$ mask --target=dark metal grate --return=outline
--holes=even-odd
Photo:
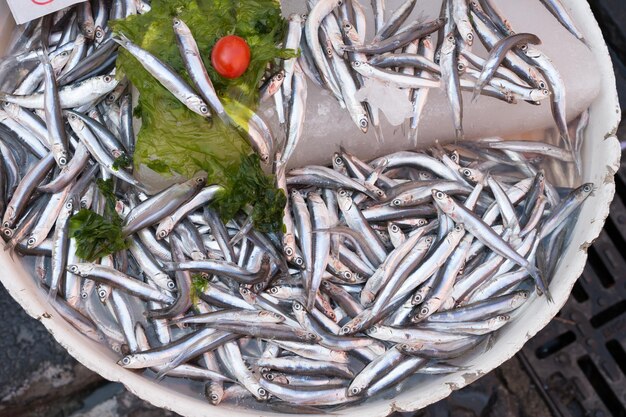
[[[574,287],[573,296],[553,321],[524,347],[521,356],[533,378],[552,407],[555,416],[570,417],[626,417],[626,243],[626,208],[620,196],[616,194],[606,226],[598,239],[589,250],[589,259],[582,276]],[[618,180],[619,194],[626,195],[625,185]],[[618,173],[622,180],[626,178],[626,165]]]
[[[626,163],[621,168],[616,176],[616,193],[607,222],[601,235],[589,250],[589,258],[582,276],[573,288],[572,297],[554,320],[534,338],[530,340],[519,355],[544,397],[555,417],[626,417]],[[622,107],[626,105],[626,2],[622,0],[589,0],[590,5],[600,25],[608,45],[614,64],[619,95]],[[622,141],[626,140],[625,129],[617,134]]]

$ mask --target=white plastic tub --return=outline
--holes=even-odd
[[[424,378],[415,386],[398,393],[396,397],[385,399],[379,398],[333,412],[338,416],[382,417],[393,411],[414,411],[446,397],[451,391],[464,387],[500,365],[519,351],[527,340],[532,337],[554,317],[566,301],[575,282],[582,272],[587,256],[587,248],[599,234],[607,217],[610,203],[614,195],[614,175],[619,166],[620,148],[615,135],[620,116],[612,65],[600,31],[587,3],[581,0],[561,0],[571,11],[592,48],[601,76],[601,92],[591,106],[589,126],[583,151],[584,181],[592,181],[598,188],[584,205],[578,222],[573,230],[572,241],[563,256],[551,286],[554,303],[548,304],[544,297],[532,299],[517,319],[501,330],[489,351],[466,359],[467,370],[450,375]],[[121,382],[133,393],[153,404],[190,417],[230,415],[237,416],[282,415],[274,411],[243,409],[227,406],[213,407],[198,394],[176,392],[163,385],[117,365],[118,357],[105,347],[83,336],[66,322],[47,304],[45,295],[16,259],[11,259],[6,251],[0,250],[0,279],[14,299],[33,317],[42,322],[59,343],[82,364],[109,380]],[[14,25],[3,23],[9,14],[4,0],[0,0],[0,54]]]

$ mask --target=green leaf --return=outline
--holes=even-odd
[[[214,203],[221,216],[226,219],[230,219],[243,207],[249,204],[253,204],[252,218],[255,227],[261,231],[268,232],[281,230],[282,224],[283,209],[286,203],[286,197],[283,191],[274,186],[275,181],[273,176],[267,175],[256,168],[259,163],[259,157],[255,155],[250,155],[242,159],[239,169],[231,174],[231,187],[218,195]]]
[[[124,35],[165,62],[191,84],[180,55],[172,27],[172,17],[177,16],[189,26],[198,45],[204,63],[218,95],[226,102],[230,101],[237,104],[228,105],[227,112],[245,127],[252,111],[256,110],[259,92],[258,85],[269,63],[278,59],[296,56],[298,52],[277,47],[284,37],[287,22],[281,17],[279,0],[154,0],[151,4],[152,10],[147,13],[112,22],[113,30]],[[163,175],[179,174],[189,177],[201,169],[208,173],[208,182],[220,184],[225,188],[221,212],[227,220],[247,204],[259,205],[254,222],[267,229],[280,225],[282,214],[278,207],[282,200],[269,177],[265,178],[259,160],[251,162],[249,158],[252,152],[250,145],[237,131],[216,118],[211,122],[189,110],[143,68],[141,64],[121,47],[116,65],[120,76],[126,75],[140,93],[135,115],[142,118],[142,126],[138,134],[134,162],[136,168],[143,164]],[[251,48],[251,62],[246,72],[238,79],[227,79],[219,75],[211,65],[210,54],[213,46],[223,35],[234,34],[245,39]],[[249,181],[241,176],[243,172],[253,176]],[[242,190],[248,192],[240,196]]]
[[[192,303],[195,305],[198,302],[199,294],[203,292],[207,289],[208,285],[208,281],[206,277],[201,274],[192,274],[192,290],[190,295]]]
[[[115,252],[127,249],[130,245],[125,241],[122,231],[121,222],[109,221],[102,216],[88,209],[82,209],[72,217],[69,222],[69,232],[70,236],[76,239],[77,247],[76,253],[79,257],[91,262]]]
[[[133,158],[127,154],[126,153],[122,153],[119,157],[115,159],[113,164],[112,167],[114,170],[118,170],[121,168],[127,168],[132,166],[133,162]]]

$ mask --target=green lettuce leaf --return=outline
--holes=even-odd
[[[265,213],[256,215],[255,224],[265,230],[280,228],[283,199],[279,197],[270,176],[265,178],[258,159],[251,159],[252,151],[249,144],[236,131],[217,118],[210,121],[190,111],[145,70],[135,58],[121,48],[117,62],[118,73],[126,75],[140,93],[135,115],[142,118],[142,126],[138,134],[134,162],[136,168],[143,164],[161,174],[177,173],[189,177],[201,169],[208,173],[208,183],[220,183],[226,189],[220,200],[220,211],[226,220],[248,204],[261,206]],[[205,65],[217,92],[220,97],[238,102],[239,106],[228,106],[227,111],[238,112],[237,107],[255,109],[258,101],[258,86],[269,62],[282,57],[292,57],[293,53],[275,46],[282,40],[286,26],[277,0],[153,0],[151,12],[110,23],[115,32],[121,33],[168,64],[192,85],[181,58],[172,27],[172,17],[177,16],[189,26],[198,44]],[[220,37],[230,34],[241,36],[248,42],[251,50],[251,64],[242,76],[233,80],[222,77],[211,67],[210,50]],[[246,112],[231,115],[235,118],[249,120]]]

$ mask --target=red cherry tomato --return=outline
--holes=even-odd
[[[233,79],[242,75],[248,67],[250,62],[250,48],[243,38],[233,35],[221,37],[212,49],[211,58],[212,65],[219,74],[226,78]]]

